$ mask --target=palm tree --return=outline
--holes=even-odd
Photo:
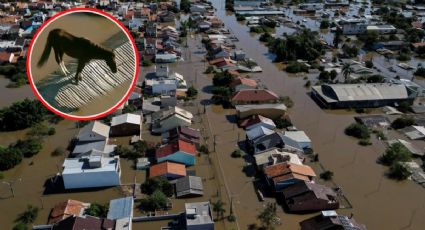
[[[226,203],[222,202],[220,199],[218,200],[217,201],[212,203],[213,207],[213,211],[217,213],[216,214],[217,219],[219,219],[219,215],[222,219],[224,215],[224,213],[226,210],[224,208],[224,204]]]
[[[348,63],[344,63],[343,68],[342,66],[342,71],[345,81],[347,81],[347,79],[351,74],[353,71],[352,64]]]
[[[38,215],[39,209],[38,207],[30,205],[28,205],[27,208],[27,210],[22,213],[18,215],[18,217],[16,221],[19,222],[26,224],[29,224],[34,222]]]
[[[277,216],[276,212],[277,210],[276,203],[267,203],[266,208],[258,215],[258,219],[260,220],[264,228],[268,230],[274,229],[274,227],[272,226],[279,224],[279,219]]]

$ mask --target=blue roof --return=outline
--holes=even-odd
[[[114,220],[124,218],[132,218],[133,204],[133,197],[129,196],[129,197],[115,199],[110,201],[109,205],[109,209],[108,213],[107,218],[110,219]]]

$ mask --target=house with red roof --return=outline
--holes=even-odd
[[[197,152],[195,144],[189,141],[182,139],[177,139],[172,141],[167,144],[160,147],[156,150],[156,154],[157,162],[171,161],[172,162],[181,163],[187,166],[193,166],[196,162],[196,158]]]
[[[244,89],[256,89],[258,85],[256,80],[243,77],[236,77],[238,78],[234,78],[230,84],[230,87],[236,92],[240,91]]]
[[[232,106],[233,105],[255,104],[276,103],[279,101],[279,96],[277,95],[273,92],[266,89],[245,89],[239,91],[235,93],[231,99]]]
[[[300,165],[292,163],[284,162],[285,163],[280,163],[269,166],[264,169],[264,173],[266,177],[268,184],[274,186],[275,192],[281,192],[285,188],[298,183],[303,182],[308,182],[312,181],[314,177],[316,177],[315,173],[311,167],[306,165]]]
[[[49,217],[48,222],[48,224],[53,224],[58,222],[69,217],[70,216],[83,216],[84,212],[90,205],[89,203],[85,203],[80,201],[69,199],[68,200],[57,204],[52,210]]]
[[[171,162],[164,162],[154,165],[149,168],[149,176],[150,178],[159,177],[164,177],[170,180],[181,178],[186,176],[186,168],[184,164],[177,163]]]

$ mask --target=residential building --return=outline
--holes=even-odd
[[[379,34],[392,34],[397,32],[397,30],[394,26],[390,25],[371,25],[367,26],[367,31],[376,32]]]
[[[107,219],[111,220],[115,220],[116,224],[115,225],[115,230],[131,230],[132,228],[132,221],[133,215],[134,201],[133,197],[129,196],[129,197],[114,199],[109,202],[109,207],[107,217]]]
[[[361,19],[343,19],[338,22],[342,30],[342,33],[345,35],[353,35],[364,34],[367,30],[367,23],[365,20]]]
[[[142,117],[143,116],[134,114],[128,113],[120,115],[119,115],[112,118],[111,123],[111,136],[124,136],[139,135],[141,134],[142,122]]]
[[[274,131],[262,126],[258,126],[254,128],[246,131],[246,141],[250,143],[251,142],[260,137],[272,134],[274,133]]]
[[[187,176],[186,175],[186,168],[184,164],[175,163],[171,162],[164,162],[157,164],[150,167],[149,172],[149,177],[152,178],[160,176],[169,179],[167,180],[172,180]]]
[[[177,61],[177,55],[173,53],[157,53],[155,56],[155,62],[158,63],[172,63]]]
[[[189,127],[178,127],[171,129],[167,132],[162,133],[162,138],[163,142],[168,142],[176,139],[180,139],[185,140],[191,142],[195,144],[199,144],[201,135],[200,130]]]
[[[304,131],[285,131],[283,135],[283,138],[285,145],[286,148],[291,148],[303,151],[305,149],[311,148],[311,142],[310,138],[306,135]]]
[[[167,132],[167,131],[180,126],[181,127],[190,126],[192,122],[193,116],[191,113],[185,110],[178,107],[170,107],[168,108],[160,111],[151,115],[152,125],[152,132],[155,133],[162,133]]]
[[[284,200],[288,208],[292,212],[309,212],[339,209],[339,202],[337,199],[337,195],[332,189],[322,185],[309,182],[303,181],[301,182],[285,188],[282,191],[285,200]]]
[[[51,230],[80,230],[97,229],[95,230],[102,229],[107,229],[114,230],[115,228],[116,221],[107,219],[105,218],[100,218],[86,215],[86,216],[79,217],[81,216],[70,216],[67,218],[56,223],[52,226]]]
[[[236,110],[237,118],[242,119],[249,117],[253,115],[260,115],[272,119],[280,117],[284,115],[287,109],[287,107],[282,103],[275,103],[269,104],[251,104],[237,105],[235,106]]]
[[[311,182],[316,175],[312,168],[308,166],[304,165],[300,165],[286,162],[283,163],[276,164],[274,165],[268,166],[264,169],[264,173],[267,181],[269,185],[273,186],[275,192],[281,192],[285,188],[304,181]]]
[[[85,142],[104,141],[108,139],[110,130],[110,127],[104,124],[99,121],[91,121],[91,122],[83,127],[80,131],[78,135],[78,141],[83,142]]]
[[[189,230],[214,230],[214,222],[210,203],[208,202],[197,202],[195,203],[186,203],[185,205],[186,229]]]
[[[319,103],[319,104],[328,108],[355,108],[380,107],[398,104],[403,102],[412,103],[416,95],[411,95],[406,86],[397,84],[387,83],[367,83],[363,84],[325,84],[318,86],[312,86],[312,95]]]
[[[55,206],[50,213],[48,221],[49,226],[50,225],[56,223],[71,216],[78,216],[80,217],[84,215],[84,211],[91,205],[89,203],[85,203],[80,201],[69,199],[68,200],[57,204]]]
[[[351,217],[344,216],[342,215],[338,215],[335,211],[332,210],[328,211],[322,211],[321,214],[305,220],[300,222],[301,230],[315,230],[319,229],[328,230],[345,230],[349,229],[356,230],[366,230],[366,226],[358,223]]]
[[[176,139],[169,142],[169,143],[159,147],[156,151],[155,154],[158,162],[170,161],[183,164],[187,166],[191,166],[195,164],[196,160],[197,152],[195,144],[191,142],[181,139]]]
[[[285,162],[301,165],[303,164],[302,161],[297,153],[293,153],[277,148],[274,148],[260,152],[257,153],[254,157],[257,168],[260,171],[264,171],[264,169],[268,166],[277,164]]]
[[[279,132],[272,132],[274,133],[267,134],[257,138],[251,141],[248,141],[247,144],[248,150],[255,155],[259,153],[260,152],[274,148],[284,148],[285,145],[283,139],[283,133]]]
[[[164,95],[175,95],[176,93],[177,87],[177,83],[175,79],[159,79],[161,80],[153,79],[148,79],[145,81],[146,87],[147,87],[151,89],[151,93],[153,94]]]
[[[276,126],[272,119],[259,115],[254,115],[250,117],[240,121],[239,124],[239,126],[248,130],[255,128],[259,126],[262,126],[272,130],[276,128]]]
[[[236,92],[247,89],[256,89],[258,85],[256,80],[251,79],[243,77],[238,77],[234,79],[233,80],[230,84],[230,87]]]
[[[175,185],[176,197],[179,198],[203,196],[204,191],[203,187],[202,178],[195,176],[188,176],[177,179],[175,182]]]
[[[277,103],[279,100],[279,96],[275,94],[275,93],[265,89],[245,89],[237,92],[232,96],[231,101],[232,105],[251,104],[258,104]]]
[[[62,176],[64,184],[65,189],[89,188],[96,187],[118,186],[120,183],[121,170],[120,165],[119,156],[109,157],[102,154],[94,154],[85,157],[77,158],[66,158],[63,164],[63,169]]]

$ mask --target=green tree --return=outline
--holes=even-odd
[[[349,63],[344,63],[343,67],[342,68],[342,73],[344,77],[344,78],[346,82],[349,76],[350,76],[353,71],[352,65]]]
[[[22,161],[23,157],[22,153],[14,148],[13,147],[5,148],[1,146],[0,147],[0,170],[7,170],[12,168],[17,165]]]
[[[378,41],[379,35],[376,31],[367,31],[367,32],[361,35],[359,35],[359,40],[360,40],[365,43],[365,47],[369,48],[375,43]]]
[[[189,0],[181,0],[180,5],[180,10],[186,13],[189,13],[190,11],[190,4],[191,4]]]
[[[403,116],[396,119],[391,123],[391,127],[395,129],[401,129],[415,124],[415,121],[413,117],[409,116]]]
[[[320,178],[326,181],[327,181],[331,180],[334,174],[332,171],[327,170],[325,171],[324,172],[320,174]]]
[[[43,146],[42,144],[42,140],[38,138],[29,138],[31,139],[22,140],[18,140],[16,144],[12,147],[18,151],[20,151],[24,157],[31,157],[39,153]]]
[[[191,98],[195,98],[197,96],[198,92],[196,88],[192,86],[190,86],[187,91],[186,93],[187,97]]]
[[[174,193],[174,188],[172,184],[165,178],[160,177],[156,177],[154,178],[150,178],[145,181],[141,186],[141,191],[145,194],[150,195],[154,193],[156,191],[160,191],[164,193],[167,197],[171,197]]]
[[[29,224],[33,223],[36,219],[38,215],[39,209],[38,207],[30,205],[27,205],[27,208],[23,213],[19,214],[16,220],[18,222],[24,223],[25,224]]]
[[[425,77],[425,69],[424,67],[421,67],[417,68],[417,69],[414,73],[414,75],[422,77]]]
[[[276,212],[277,210],[276,203],[267,203],[266,207],[260,213],[257,217],[260,221],[263,227],[268,230],[272,230],[277,223],[278,217]]]
[[[401,162],[397,162],[392,165],[391,166],[389,170],[389,177],[398,180],[404,180],[408,178],[412,174],[410,170],[402,163]]]
[[[357,123],[354,123],[350,125],[345,129],[345,134],[349,136],[352,136],[361,139],[367,139],[370,137],[370,133],[368,129],[365,125]]]
[[[12,230],[28,230],[28,225],[24,223],[18,223],[15,225],[14,226]]]
[[[141,200],[140,207],[144,210],[152,211],[164,209],[167,207],[167,197],[165,194],[158,190],[156,190],[149,196]]]
[[[388,147],[383,155],[382,154],[381,160],[384,165],[391,165],[395,163],[396,162],[406,162],[411,160],[411,154],[407,148],[403,145],[402,144],[397,142],[393,144]]]
[[[322,20],[320,24],[320,29],[328,29],[330,25],[329,21],[327,20]]]
[[[27,128],[44,120],[48,112],[46,108],[37,100],[33,100],[25,99],[25,100],[18,102],[13,103],[10,107],[7,107],[0,110],[0,130],[5,130],[10,131],[19,130]]]
[[[226,210],[225,209],[224,207],[225,203],[220,199],[218,200],[217,201],[212,203],[213,209],[213,210],[216,214],[216,218],[219,219],[221,218],[222,219],[224,218],[224,214]]]
[[[109,209],[109,205],[107,204],[102,204],[94,202],[90,204],[89,208],[86,209],[84,213],[86,215],[88,215],[101,218],[106,218]]]

